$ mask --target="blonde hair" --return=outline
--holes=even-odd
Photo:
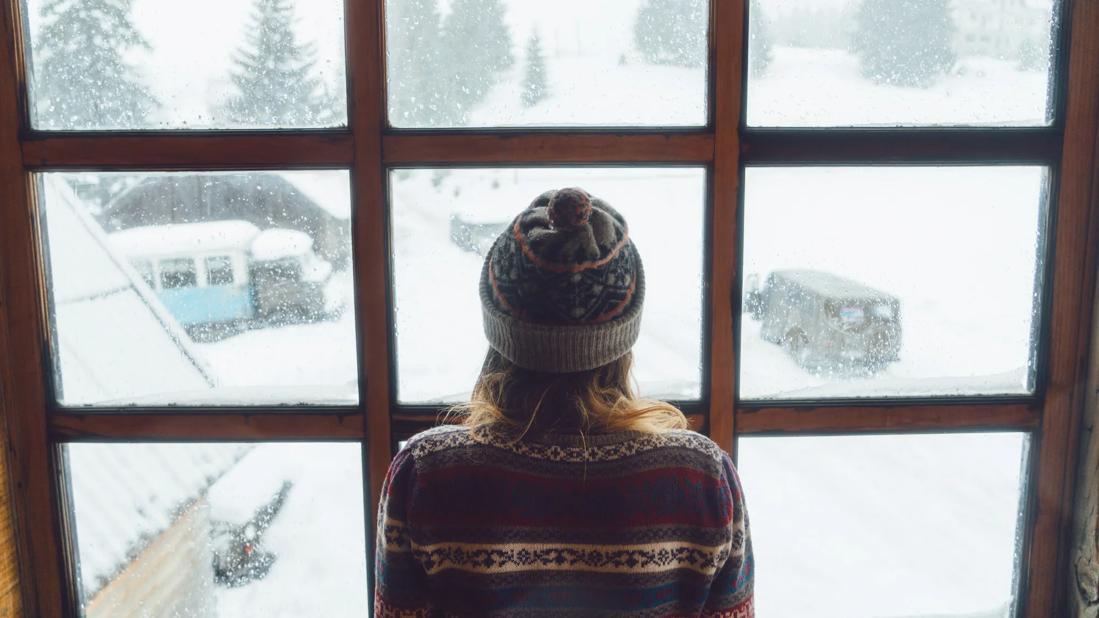
[[[653,433],[688,427],[687,419],[679,409],[665,402],[636,397],[631,378],[632,353],[592,370],[564,374],[532,371],[517,366],[490,348],[469,402],[454,406],[447,413],[447,417],[471,428],[490,427],[521,439],[529,434],[535,435],[548,431],[572,431],[582,434],[611,432],[629,430]]]

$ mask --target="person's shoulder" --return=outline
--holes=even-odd
[[[405,444],[403,449],[418,459],[431,453],[463,447],[469,445],[472,441],[469,428],[456,425],[442,425],[421,432],[411,437]]]
[[[653,438],[663,443],[664,447],[685,449],[700,453],[717,462],[721,462],[727,455],[715,442],[705,435],[689,429],[676,429],[655,434]]]

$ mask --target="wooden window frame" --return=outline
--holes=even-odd
[[[354,440],[364,445],[363,473],[368,483],[365,524],[370,529],[376,500],[395,440],[433,422],[433,409],[397,405],[393,398],[386,169],[400,166],[554,164],[694,164],[709,169],[704,400],[686,407],[694,424],[731,452],[739,435],[1011,430],[1028,432],[1032,439],[1018,614],[1036,618],[1062,614],[1069,584],[1066,557],[1079,423],[1082,411],[1099,228],[1095,208],[1099,179],[1099,1],[1066,0],[1058,120],[1047,128],[754,130],[743,125],[746,0],[711,0],[709,95],[710,121],[704,128],[679,130],[393,130],[386,125],[383,0],[346,0],[349,128],[339,130],[152,132],[40,132],[29,129],[20,0],[0,0],[0,412],[12,491],[22,602],[25,616],[73,616],[77,610],[67,507],[61,490],[60,443],[81,441]],[[82,410],[60,413],[48,390],[50,365],[44,266],[40,251],[35,172],[66,169],[115,170],[325,169],[351,169],[360,399],[357,407],[300,409],[280,407]],[[743,164],[964,163],[1039,163],[1050,167],[1054,181],[1053,254],[1048,276],[1039,384],[1034,396],[745,403],[736,401],[739,209]]]

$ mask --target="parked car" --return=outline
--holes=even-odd
[[[761,335],[763,339],[782,346],[800,366],[812,370],[864,369],[875,371],[898,359],[901,341],[901,325],[900,302],[895,296],[847,278],[816,270],[779,270],[771,273],[761,288],[758,276],[752,274],[746,281],[744,311],[761,322]]]
[[[498,236],[509,226],[507,221],[472,222],[464,219],[459,215],[453,213],[449,220],[451,241],[457,246],[462,249],[482,256],[486,255]]]
[[[213,564],[214,578],[217,583],[230,587],[239,587],[265,577],[276,560],[276,555],[263,549],[263,536],[282,508],[292,486],[292,482],[284,481],[280,488],[268,503],[261,505],[250,519],[240,523],[220,521],[212,521],[212,541],[214,549]]]

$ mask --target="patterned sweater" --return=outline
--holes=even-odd
[[[443,616],[508,616],[753,617],[753,561],[741,483],[729,457],[706,437],[686,430],[655,434],[632,432],[587,436],[551,434],[538,439],[515,442],[486,429],[474,430],[446,425],[419,434],[394,458],[385,481],[378,516],[375,595],[375,615],[381,618]]]

